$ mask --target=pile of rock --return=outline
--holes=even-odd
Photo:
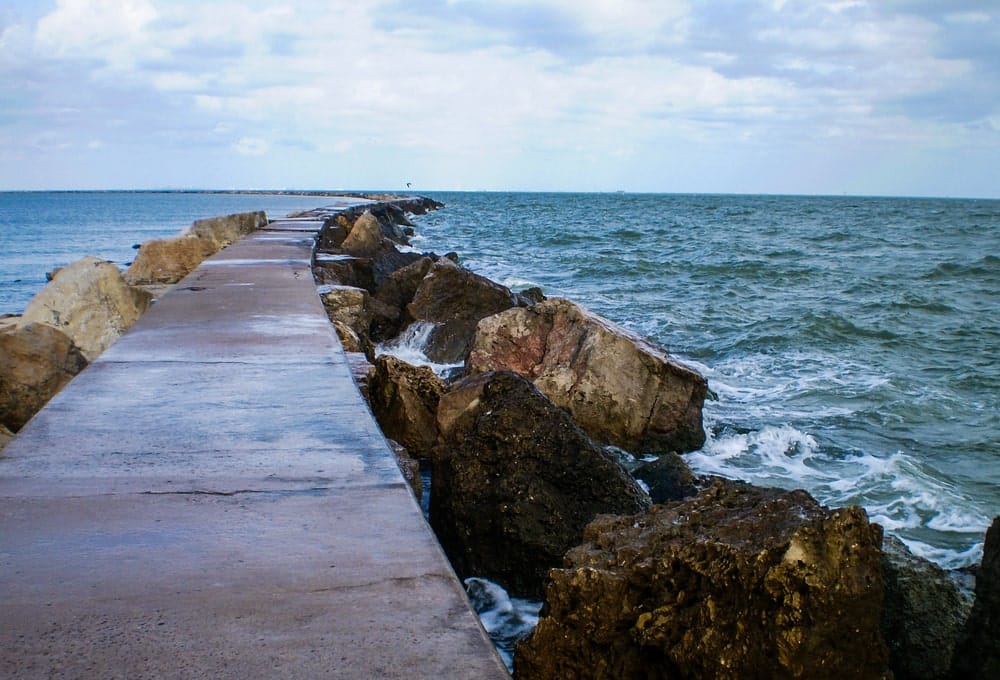
[[[464,269],[453,258],[399,251],[406,236],[390,213],[368,212],[338,219],[324,238],[316,272],[326,307],[345,345],[367,356],[362,371],[373,413],[412,471],[414,457],[431,470],[430,522],[459,576],[494,580],[516,596],[546,598],[539,626],[517,649],[515,676],[527,678],[601,677],[696,678],[784,677],[795,678],[946,678],[958,639],[980,659],[996,610],[989,587],[978,599],[988,612],[966,627],[969,599],[946,573],[887,538],[860,508],[825,509],[804,491],[785,491],[693,475],[680,454],[703,446],[702,406],[708,390],[705,379],[662,349],[565,299],[545,299],[539,290],[518,293]],[[374,346],[418,329],[426,331],[426,356],[435,363],[463,365],[446,379],[390,356],[374,357]],[[630,452],[650,456],[630,474],[621,464]]]

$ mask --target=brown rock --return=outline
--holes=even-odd
[[[470,373],[507,369],[527,376],[550,400],[569,410],[583,429],[596,439],[630,450],[659,452],[696,450],[704,444],[705,436],[702,424],[702,408],[708,384],[700,374],[672,359],[665,350],[566,299],[553,298],[529,307],[512,309],[482,320],[477,328],[466,365]]]
[[[631,513],[649,508],[649,497],[624,470],[580,430],[568,415],[549,401],[523,377],[507,372],[484,374],[462,381],[440,399],[438,417],[442,443],[433,460],[433,490],[431,496],[431,523],[458,574],[463,577],[477,575],[495,581],[516,596],[539,596],[549,568],[559,565],[566,550],[580,542],[584,526],[600,513]]]
[[[375,319],[372,330],[373,340],[384,341],[396,336],[401,329],[407,305],[412,301],[421,283],[435,261],[430,257],[420,257],[422,258],[389,274],[375,293],[375,299],[384,304],[387,311]]]
[[[881,527],[869,523],[860,507],[829,511],[806,494],[717,481],[693,500],[654,507],[648,514],[629,517],[601,517],[586,528],[583,545],[568,552],[564,568],[552,570],[542,617],[532,636],[518,647],[514,672],[517,678],[808,678],[812,679],[887,678],[887,653],[878,628],[883,590],[880,556]]]
[[[355,220],[347,236],[339,247],[347,253],[356,257],[373,257],[378,253],[381,247],[383,235],[381,226],[375,217],[369,210]]]
[[[266,215],[263,211],[233,214],[197,220],[181,235],[190,235],[213,242],[218,250],[267,225],[268,221]]]
[[[369,396],[368,386],[371,375],[374,371],[374,367],[369,361],[365,353],[361,352],[345,351],[345,355],[354,381],[363,397],[368,402]]]
[[[953,651],[971,607],[971,601],[963,595],[957,585],[946,572],[936,565],[912,554],[900,540],[892,536],[885,536],[882,547],[885,588],[882,622],[882,630],[888,646],[890,667],[896,680],[941,680],[947,678]]]
[[[1000,677],[1000,516],[996,516],[987,531],[985,539],[983,558],[976,576],[975,598],[972,610],[956,648],[950,676],[956,680],[993,680]]]
[[[45,323],[60,329],[69,336],[89,360],[93,360],[123,334],[144,313],[152,298],[150,294],[127,284],[116,266],[95,257],[87,257],[63,267],[29,303],[18,324]]]
[[[350,328],[360,337],[367,337],[373,316],[369,293],[364,289],[347,286],[332,285],[320,287],[319,293],[328,316],[332,322],[340,322]]]
[[[136,258],[125,272],[125,280],[133,285],[146,284],[174,284],[189,274],[205,259],[217,252],[219,248],[213,240],[189,236],[152,240],[143,243]]]
[[[695,476],[685,460],[679,455],[675,453],[665,453],[653,461],[643,463],[632,471],[633,476],[643,481],[648,487],[651,499],[657,504],[684,499],[696,495],[699,489]]]
[[[375,368],[369,383],[370,406],[384,434],[404,446],[412,456],[419,458],[430,458],[438,437],[436,414],[439,400],[445,391],[445,384],[428,366],[416,367],[392,356],[384,355],[377,358],[374,363]]]
[[[373,263],[372,258],[357,258],[349,255],[325,252],[317,253],[313,266],[314,277],[317,284],[343,285],[362,288],[371,292],[375,290]]]
[[[87,360],[80,350],[65,333],[47,324],[30,322],[16,327],[8,327],[0,335],[0,422],[11,431],[16,432],[66,384],[87,365]]]
[[[425,352],[432,361],[439,363],[450,363],[463,361],[467,355],[477,323],[482,319],[515,306],[520,301],[509,289],[456,265],[447,259],[441,259],[434,264],[423,279],[407,309],[409,318],[415,321],[426,321],[438,324],[430,336]]]

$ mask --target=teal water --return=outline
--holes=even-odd
[[[920,554],[953,568],[980,558],[982,535],[992,516],[1000,514],[1000,201],[833,197],[589,194],[432,193],[448,207],[416,219],[418,249],[459,252],[467,267],[517,289],[539,284],[549,296],[562,295],[658,342],[705,375],[719,400],[706,404],[707,445],[687,458],[697,470],[776,486],[805,488],[830,506],[856,503]],[[264,208],[271,217],[324,204],[324,198],[208,194],[0,194],[0,311],[18,311],[43,284],[46,270],[90,253],[124,265],[135,254],[130,246],[148,238],[172,235],[196,218]]]
[[[0,313],[20,312],[34,294],[44,285],[46,272],[86,255],[94,255],[124,266],[136,256],[133,245],[149,239],[173,236],[196,219],[245,211],[266,210],[271,218],[282,217],[292,211],[313,208],[325,203],[321,197],[163,192],[0,192]]]
[[[656,340],[705,375],[719,399],[706,405],[707,446],[687,458],[697,470],[790,488],[804,487],[827,505],[859,504],[917,552],[949,567],[963,566],[980,559],[982,535],[992,516],[1000,514],[1000,201],[876,198],[681,195],[511,194],[432,194],[449,207],[422,219],[417,247],[458,250],[468,267],[515,288],[539,285],[549,294],[569,297],[624,326]]]

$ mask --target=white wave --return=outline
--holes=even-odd
[[[376,356],[389,355],[416,366],[429,366],[438,376],[443,376],[462,366],[462,363],[448,364],[442,364],[431,361],[427,356],[425,350],[430,336],[437,324],[425,321],[418,321],[407,327],[399,336],[376,346]]]
[[[986,513],[968,507],[968,502],[951,484],[926,470],[902,450],[886,457],[859,452],[853,455],[834,456],[825,451],[813,436],[788,425],[764,427],[757,431],[709,436],[704,449],[685,455],[694,472],[745,480],[759,485],[806,489],[822,504],[834,507],[861,505],[868,512],[870,519],[913,546],[914,552],[947,567],[966,566],[977,558],[976,546],[966,547],[981,537],[990,520]],[[921,543],[916,537],[929,531],[953,534],[962,548],[934,547]]]
[[[508,593],[499,585],[486,579],[471,576],[464,581],[469,600],[509,670],[513,671],[513,650],[517,642],[527,636],[538,623],[541,602],[509,597]]]

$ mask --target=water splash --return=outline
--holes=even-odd
[[[462,363],[444,364],[431,361],[427,356],[425,351],[431,334],[438,324],[426,321],[417,321],[410,325],[397,337],[376,346],[376,356],[387,355],[393,356],[409,364],[416,366],[429,366],[438,376],[445,377],[464,365]]]
[[[518,598],[511,598],[503,588],[494,582],[478,577],[471,577],[464,580],[468,597],[484,627],[504,661],[509,671],[513,671],[513,656],[516,643],[528,635],[538,623],[541,602]]]

